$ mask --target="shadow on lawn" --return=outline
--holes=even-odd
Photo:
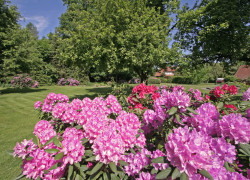
[[[9,88],[1,90],[0,91],[0,95],[3,94],[18,93],[28,93],[35,92],[39,92],[47,90],[48,89],[38,89],[24,88]]]
[[[70,101],[72,101],[72,100],[77,98],[81,100],[86,97],[90,97],[88,98],[93,99],[96,97],[100,96],[105,97],[109,94],[110,94],[112,90],[111,87],[101,87],[97,88],[92,88],[84,89],[89,93],[80,95],[75,95],[75,96],[70,98]]]

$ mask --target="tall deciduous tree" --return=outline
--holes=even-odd
[[[148,1],[144,0],[131,1],[129,0],[101,0],[97,1],[88,1],[88,8],[84,7],[81,3],[74,3],[68,4],[68,9],[66,13],[61,16],[61,25],[58,30],[61,45],[60,50],[61,58],[69,62],[87,69],[91,67],[98,69],[104,69],[111,73],[117,73],[126,68],[132,72],[136,72],[143,82],[153,73],[155,66],[162,66],[167,62],[173,62],[178,56],[177,48],[168,48],[169,40],[168,35],[171,24],[171,19],[168,13],[161,13],[153,7],[147,7]],[[172,8],[172,6],[177,6],[178,2],[174,3],[172,2],[165,8]]]
[[[184,49],[190,51],[192,54],[192,58],[198,62],[196,63],[213,62],[218,62],[235,63],[238,61],[250,61],[249,56],[249,16],[250,2],[247,0],[201,0],[200,5],[179,15],[179,20],[177,24],[178,30],[179,30],[176,37],[179,41]]]
[[[34,27],[34,24],[30,22],[26,25],[26,27],[35,38],[38,39],[38,35],[39,33],[36,27],[35,25]]]

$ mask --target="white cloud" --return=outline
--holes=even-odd
[[[24,18],[25,20],[33,23],[36,27],[39,32],[41,32],[48,27],[49,23],[47,19],[43,16],[33,16],[29,17],[26,17]]]

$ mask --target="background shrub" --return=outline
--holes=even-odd
[[[10,83],[11,83],[12,86],[16,88],[28,88],[26,87],[38,88],[39,83],[36,81],[34,81],[31,77],[30,78],[28,74],[22,74],[20,75],[14,76]]]
[[[155,77],[150,77],[148,80],[148,84],[160,84],[161,82],[161,80]]]
[[[227,76],[226,76],[224,80],[226,82],[235,82],[236,81],[236,77],[231,75]]]

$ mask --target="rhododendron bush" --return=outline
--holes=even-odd
[[[14,76],[10,83],[11,83],[12,86],[16,88],[28,88],[26,87],[38,88],[39,83],[37,82],[38,81],[32,80],[32,78],[27,75],[29,74],[23,74],[15,76]]]
[[[13,155],[22,159],[22,173],[26,178],[51,180],[56,179],[136,179],[140,180],[169,179],[216,179],[220,180],[233,179],[245,179],[249,178],[250,138],[250,110],[248,101],[239,101],[231,102],[231,97],[237,93],[237,87],[230,86],[217,87],[211,91],[209,96],[203,96],[199,90],[190,89],[187,93],[182,86],[168,87],[148,86],[141,84],[133,88],[132,93],[127,100],[127,104],[130,108],[122,107],[114,95],[110,95],[106,98],[97,97],[92,100],[88,98],[81,99],[75,99],[70,102],[66,95],[51,93],[43,100],[35,103],[35,109],[39,110],[41,119],[35,126],[33,132],[37,139],[24,140],[15,145]]]

